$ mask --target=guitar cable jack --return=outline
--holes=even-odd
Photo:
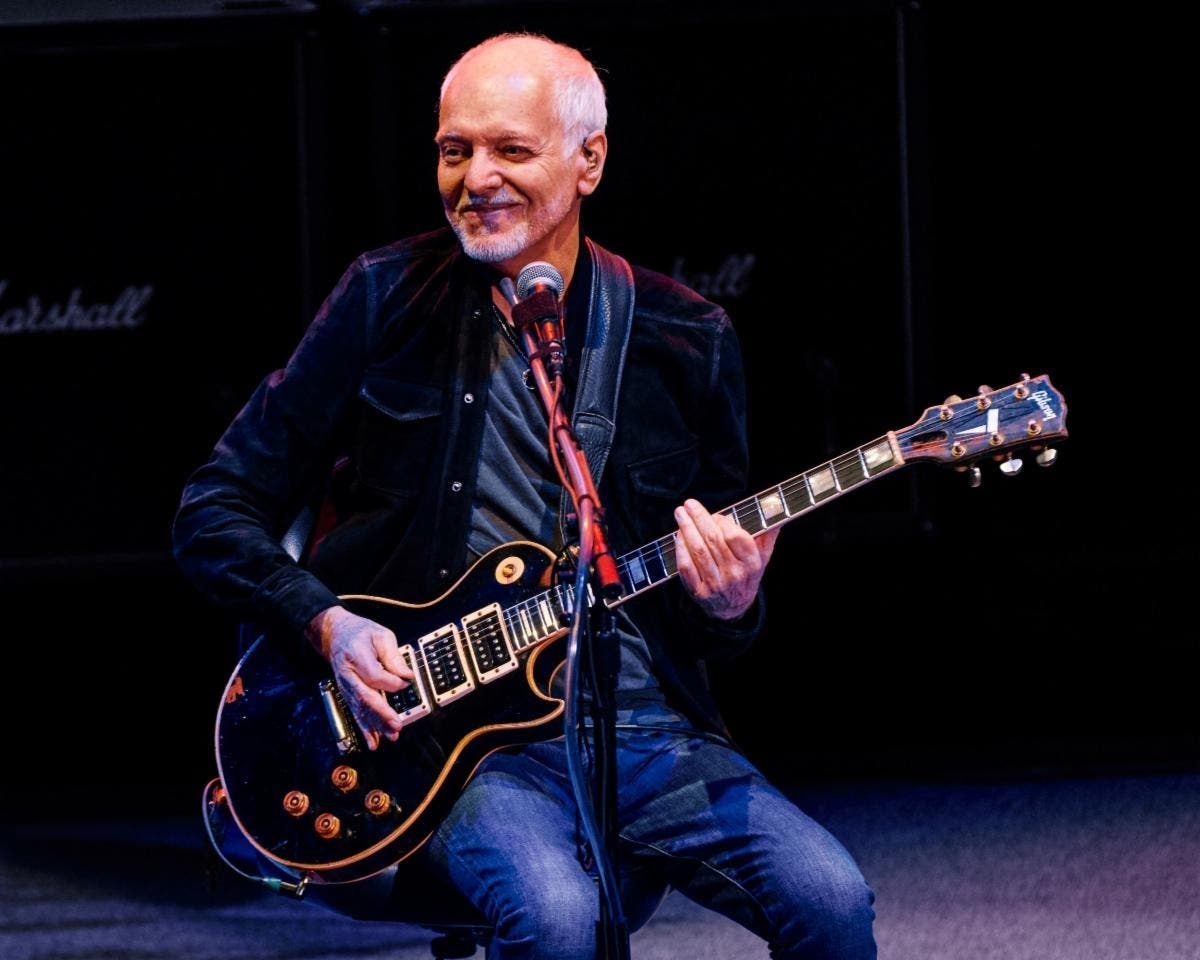
[[[252,874],[238,866],[226,855],[214,830],[214,821],[228,802],[227,793],[219,782],[219,778],[212,778],[202,791],[202,817],[208,839],[212,849],[224,864],[235,873],[250,881],[265,887],[273,892],[288,896],[297,900],[302,899],[307,891],[310,877],[305,875],[295,882],[279,878]],[[224,823],[220,830],[224,833]]]

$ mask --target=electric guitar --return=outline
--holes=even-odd
[[[387,699],[406,722],[399,739],[370,752],[344,704],[327,663],[314,652],[256,640],[239,661],[225,689],[216,719],[215,744],[220,784],[235,823],[256,850],[284,870],[317,882],[344,883],[366,878],[410,856],[428,839],[484,758],[500,748],[561,735],[564,702],[549,693],[555,673],[563,665],[574,596],[571,586],[553,582],[554,554],[534,542],[512,542],[483,555],[441,598],[419,605],[367,594],[340,597],[346,608],[391,628],[416,680]],[[1054,461],[1053,441],[1066,437],[1066,404],[1047,376],[1023,377],[1016,384],[927,408],[920,419],[722,510],[752,535],[788,522],[854,489],[914,462],[931,461],[966,471],[978,470],[975,462],[993,457],[1004,471],[1020,467],[1012,452],[1028,446],[1044,466]],[[622,591],[616,600],[593,601],[618,605],[676,575],[673,532],[617,558]]]

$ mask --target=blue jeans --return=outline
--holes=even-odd
[[[622,877],[648,870],[696,902],[729,917],[767,941],[772,957],[832,960],[874,960],[874,894],[842,844],[771,785],[744,756],[722,744],[676,731],[618,731],[618,864]],[[487,955],[493,960],[594,960],[599,893],[594,873],[584,869],[579,854],[582,835],[568,774],[565,743],[560,739],[490,755],[424,849],[423,858],[483,911],[496,930]]]

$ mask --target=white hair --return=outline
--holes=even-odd
[[[606,95],[603,85],[593,65],[575,48],[556,42],[541,34],[526,32],[507,32],[490,37],[465,52],[450,68],[443,79],[440,94],[443,99],[451,82],[462,64],[475,53],[505,42],[516,40],[534,41],[544,45],[546,57],[556,59],[555,68],[551,73],[553,88],[553,103],[555,114],[562,127],[568,151],[574,151],[592,132],[605,130],[607,121]]]

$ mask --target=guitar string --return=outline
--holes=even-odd
[[[770,487],[719,512],[732,518],[744,530],[752,520],[760,526],[753,533],[763,532],[797,517],[835,495],[846,492],[899,465],[891,462],[886,469],[871,473],[862,460],[863,451],[888,440],[885,435],[846,453],[838,456],[817,467]],[[675,534],[668,534],[617,559],[617,565],[625,584],[635,592],[657,584],[678,573],[675,558]],[[514,655],[547,639],[560,629],[560,624],[544,634],[534,628],[533,639],[520,640],[520,636],[531,632],[520,616],[523,609],[530,624],[542,617],[541,605],[557,597],[557,607],[551,603],[550,608],[555,615],[567,613],[562,598],[562,585],[556,586],[500,610],[499,615],[513,644],[504,644]],[[834,483],[831,494],[818,499],[813,493],[811,479],[830,472]],[[784,501],[785,511],[769,519],[762,512],[763,499],[776,495]],[[638,586],[641,576],[635,578],[633,571],[635,562],[643,575],[647,570],[647,559],[657,557],[662,573],[646,577],[644,585]],[[429,661],[421,647],[413,646],[413,664],[430,673]],[[840,469],[854,464],[862,474],[846,486]],[[790,501],[801,490],[808,502],[797,512]],[[462,649],[456,643],[451,646],[456,660],[462,660]],[[919,425],[898,433],[898,437],[911,436]],[[464,625],[463,630],[470,639],[470,629]]]
[[[505,648],[515,655],[547,639],[561,628],[561,624],[544,633],[545,620],[541,608],[545,603],[556,616],[566,612],[562,585],[555,586],[502,609],[495,615],[498,626],[501,618],[511,643],[505,642]],[[617,564],[625,583],[635,591],[657,584],[676,574],[674,537],[672,533],[618,559]],[[411,646],[413,665],[432,679],[432,664],[458,661],[460,672],[467,673],[464,652],[459,642],[453,638],[458,631],[456,626],[453,631],[433,642],[451,641],[444,650],[426,652],[428,648],[417,645]],[[743,529],[751,516],[756,517],[762,522],[759,505],[762,496],[778,490],[786,497],[800,489],[808,489],[805,475],[782,483],[757,496],[746,499],[720,512],[730,515]],[[632,571],[635,559],[643,571],[647,569],[646,560],[652,547],[662,573],[647,580],[644,587],[639,587]],[[470,642],[481,635],[477,632],[473,635],[470,626],[463,625],[470,650]],[[781,515],[776,524],[796,515]],[[521,616],[522,610],[528,623],[535,628],[531,631]],[[841,458],[846,462],[853,461],[854,455]],[[763,523],[763,530],[775,524]],[[536,627],[539,619],[543,628]]]
[[[618,559],[617,564],[625,582],[636,590],[655,585],[676,574],[674,534],[669,534]],[[859,451],[840,456],[820,467],[785,481],[719,512],[732,517],[743,529],[752,517],[762,524],[761,531],[795,517],[796,513],[782,514],[772,522],[763,520],[760,507],[763,497],[779,492],[786,502],[792,494],[804,489],[812,507],[821,501],[812,501],[808,477],[859,461]],[[551,611],[557,615],[566,612],[562,599],[562,585],[555,586],[500,610],[497,619],[501,618],[515,649],[510,650],[515,655],[553,635],[561,625],[545,633],[538,629],[533,630],[533,638],[521,641],[531,633],[520,616],[523,609],[531,625],[542,616],[540,606],[549,601]],[[450,658],[460,662],[459,668],[464,674],[463,652],[458,642],[452,642],[447,650],[426,654],[426,647],[411,646],[414,666],[421,668],[431,676],[430,657],[436,662]],[[647,569],[646,559],[656,554],[663,573],[647,580],[644,587],[638,587],[632,572],[635,559],[642,570]],[[463,626],[468,639],[473,639],[469,627]],[[447,633],[443,639],[451,639],[455,633]],[[871,477],[863,476],[854,486]]]

